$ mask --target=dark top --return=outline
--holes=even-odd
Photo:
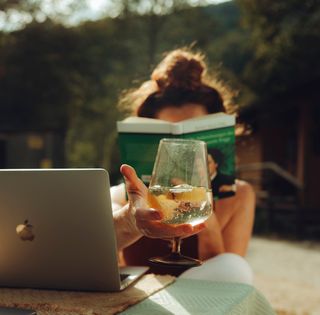
[[[235,194],[235,191],[231,189],[229,190],[231,191],[221,192],[220,193],[219,188],[224,185],[233,185],[235,184],[235,180],[234,176],[229,175],[218,172],[214,179],[211,182],[212,189],[214,198],[218,197],[218,199],[219,199],[232,196]]]

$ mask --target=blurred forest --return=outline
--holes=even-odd
[[[13,9],[28,15],[28,19],[16,30],[0,31],[0,125],[21,130],[59,130],[65,137],[66,166],[75,167],[103,166],[113,173],[118,173],[119,158],[116,144],[116,121],[127,115],[116,107],[121,91],[136,86],[148,77],[152,68],[162,57],[164,52],[180,47],[193,45],[195,50],[200,50],[207,55],[210,68],[239,93],[236,100],[245,119],[254,124],[253,113],[278,111],[291,105],[285,100],[301,93],[308,99],[311,90],[315,90],[319,87],[320,75],[319,57],[320,53],[320,2],[316,0],[288,0],[284,1],[252,0],[237,0],[214,5],[191,6],[187,1],[172,1],[169,7],[165,5],[166,1],[157,0],[149,1],[149,6],[141,10],[141,0],[126,0],[112,1],[117,13],[114,17],[107,16],[95,21],[83,21],[73,26],[66,22],[67,16],[85,6],[85,1],[69,1],[69,10],[54,12],[50,15],[41,12],[40,1],[12,1],[0,0],[0,11],[2,17],[11,15]]]

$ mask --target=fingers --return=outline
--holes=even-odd
[[[145,186],[144,185],[140,179],[138,177],[134,168],[126,164],[122,164],[120,168],[120,171],[124,177],[126,181],[127,186],[131,187],[130,188],[130,189],[135,190],[141,189],[141,186]]]
[[[125,164],[122,164],[120,168],[120,173],[121,171],[122,175],[128,179],[134,177],[132,176],[136,176],[136,172],[135,172],[134,168],[129,165]]]
[[[188,236],[199,233],[201,231],[206,227],[205,223],[203,223],[193,226],[192,227],[192,231],[190,235]]]
[[[173,225],[161,222],[163,214],[155,209],[148,208],[147,199],[148,189],[138,177],[134,169],[130,165],[123,164],[120,169],[121,172],[126,182],[126,187],[130,203],[130,204],[134,205],[134,215],[136,222],[136,226],[140,229],[142,233],[149,237],[154,238],[171,239],[174,237],[188,237],[201,231],[205,227],[204,223],[193,226],[190,224],[185,224]]]
[[[159,221],[150,221],[140,220],[136,222],[136,223],[141,232],[147,236],[151,238],[155,238],[170,239],[174,237],[184,237],[182,238],[188,237],[199,232],[206,227],[203,223],[195,226],[189,224],[173,225],[166,224]]]
[[[141,221],[152,220],[161,220],[162,218],[162,214],[156,210],[152,209],[136,209],[135,216],[137,222]]]
[[[141,232],[145,235],[151,238],[155,238],[170,239],[174,237],[180,237],[184,238],[192,235],[198,233],[205,228],[205,224],[203,223],[195,225],[187,224],[167,224],[160,221],[163,219],[161,212],[151,208],[137,208],[135,213],[136,225]]]
[[[147,197],[147,188],[143,183],[138,177],[135,171],[131,166],[124,164],[120,167],[120,171],[124,177],[126,185],[126,189],[128,194],[129,199],[135,206],[136,207],[142,207],[145,205]]]

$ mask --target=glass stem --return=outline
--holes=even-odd
[[[180,255],[180,251],[181,239],[180,237],[175,237],[174,239],[173,237],[172,244],[172,253],[178,255]]]

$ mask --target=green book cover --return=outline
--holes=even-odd
[[[136,170],[139,177],[147,184],[150,179],[158,147],[159,141],[163,138],[188,138],[201,140],[207,142],[209,167],[214,198],[218,199],[234,195],[235,191],[235,116],[222,113],[217,113],[190,119],[175,123],[155,119],[136,117],[130,117],[122,121],[117,122],[117,127],[119,135],[118,139],[119,143],[122,162],[133,166]]]

